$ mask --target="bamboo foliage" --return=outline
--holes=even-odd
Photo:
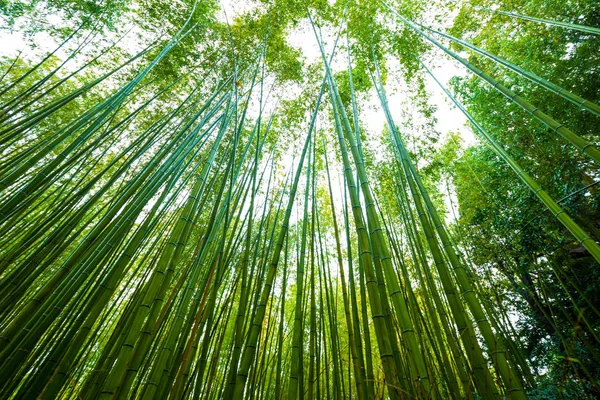
[[[596,261],[600,262],[600,249],[594,240],[587,235],[565,212],[537,182],[519,166],[519,165],[474,119],[468,112],[432,74],[426,66],[422,64],[426,70],[440,86],[456,106],[461,110],[476,129],[477,133],[481,135],[483,139],[487,141],[494,152],[496,152],[515,172],[519,177],[544,204],[552,213],[575,237],[590,253]]]
[[[396,12],[386,4],[388,8],[395,16],[414,30],[454,59],[458,61],[509,99],[526,111],[533,117],[541,122],[572,145],[595,161],[600,163],[600,151],[591,143],[582,138],[561,123],[544,113],[539,108],[505,86],[498,81],[463,58],[420,29],[417,25]]]

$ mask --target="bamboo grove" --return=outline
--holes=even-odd
[[[451,31],[429,23],[424,5],[377,1],[328,4],[265,1],[263,19],[250,20],[255,40],[244,38],[238,20],[218,23],[213,3],[177,4],[179,15],[158,35],[140,35],[138,50],[125,52],[120,46],[132,39],[129,31],[102,38],[111,3],[99,4],[66,33],[56,47],[38,57],[4,57],[0,74],[0,397],[8,399],[287,399],[304,398],[535,399],[543,372],[533,366],[515,329],[515,316],[505,304],[524,291],[559,344],[563,378],[578,385],[577,399],[600,397],[600,314],[597,298],[558,264],[545,270],[569,307],[550,306],[550,286],[526,286],[502,295],[489,281],[456,217],[449,218],[438,188],[427,176],[426,162],[414,148],[417,139],[395,113],[388,87],[392,56],[411,71],[406,76],[435,83],[481,142],[536,201],[536,212],[549,214],[561,233],[579,246],[595,270],[600,262],[597,221],[585,222],[555,191],[540,184],[528,158],[516,156],[459,92],[436,75],[430,52],[450,60],[512,107],[494,113],[508,120],[518,113],[579,160],[577,165],[593,182],[578,191],[594,197],[600,156],[597,138],[575,130],[518,86],[502,82],[502,69],[570,104],[597,130],[600,105],[590,99]],[[283,18],[302,18],[319,55],[301,91],[302,108],[277,91],[286,91],[274,59],[287,63],[281,37]],[[472,3],[464,6],[467,12],[573,34],[583,42],[597,43],[599,28]],[[399,54],[384,53],[374,40],[376,13],[405,39]],[[382,137],[374,139],[366,126],[365,87],[384,121]],[[468,166],[473,191],[491,196],[476,167]],[[559,324],[559,317],[568,320],[574,333]],[[448,191],[451,213],[457,197]],[[531,255],[541,263],[551,255]],[[218,33],[220,47],[210,45]],[[509,240],[490,236],[488,242]]]

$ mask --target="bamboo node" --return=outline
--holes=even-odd
[[[591,143],[587,143],[582,149],[581,147],[581,151],[585,152],[588,147],[593,147],[593,144]]]

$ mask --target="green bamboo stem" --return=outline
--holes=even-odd
[[[248,376],[256,354],[256,347],[262,327],[263,320],[265,315],[267,302],[270,296],[273,283],[276,274],[284,239],[287,234],[292,207],[300,177],[301,168],[304,160],[314,127],[317,113],[322,95],[321,93],[317,100],[317,105],[310,124],[306,141],[302,153],[294,180],[290,191],[288,207],[286,209],[283,221],[267,272],[264,285],[261,292],[259,302],[255,310],[252,323],[249,329],[248,336],[242,356],[234,393],[234,398],[240,398],[244,395],[246,381]]]
[[[491,13],[495,13],[511,17],[545,24],[582,32],[590,34],[600,35],[600,30],[599,28],[582,25],[559,21],[528,16],[511,12],[504,11],[500,10],[493,10],[488,8],[482,7],[477,7],[476,9],[484,11]]]
[[[350,310],[350,305],[348,297],[348,293],[342,255],[339,231],[338,227],[333,195],[325,142],[323,141],[324,156],[327,179],[335,239],[336,241],[336,250],[341,283],[344,309],[349,346],[351,351],[352,363],[354,367],[354,377],[356,384],[358,399],[366,399],[366,386],[364,381],[365,377],[364,372],[364,363],[362,353],[358,356],[357,343],[355,336],[353,322]]]

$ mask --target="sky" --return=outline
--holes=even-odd
[[[436,106],[437,130],[444,135],[450,132],[459,132],[466,145],[474,143],[475,139],[470,129],[465,126],[467,120],[460,111],[451,105],[445,94],[429,76],[426,82],[427,89],[431,96],[430,103]],[[288,35],[289,44],[299,49],[309,63],[318,62],[322,57],[311,26],[306,21]],[[429,66],[435,76],[447,87],[448,81],[455,76],[466,76],[465,69],[445,56],[440,58],[435,66]],[[220,0],[223,11],[222,20],[231,19],[241,13],[251,10],[255,6],[252,1],[229,0]],[[367,109],[363,116],[369,130],[373,132],[380,132],[386,123],[383,113]],[[401,93],[388,93],[390,106],[393,112],[400,104],[405,96]],[[344,64],[338,68],[347,68]]]
[[[442,134],[452,131],[459,131],[465,135],[465,141],[472,142],[472,135],[470,135],[470,130],[464,127],[466,119],[458,109],[454,109],[446,99],[446,96],[436,83],[431,79],[427,79],[427,90],[431,94],[430,101],[438,109],[435,115],[438,120],[437,128]],[[308,62],[316,62],[320,61],[321,57],[320,51],[312,30],[309,24],[305,23],[290,33],[289,40],[290,44],[299,49],[306,58]],[[452,76],[466,76],[464,69],[459,67],[453,62],[444,57],[437,65],[431,68],[433,73],[440,81],[446,85]],[[385,118],[382,112],[377,112],[367,108],[364,117],[364,121],[370,131],[380,132],[385,124]],[[388,93],[390,106],[393,112],[399,105],[405,97],[403,93],[397,92],[395,93]],[[336,66],[341,69],[346,68],[346,64]],[[376,100],[373,92],[373,100]]]

